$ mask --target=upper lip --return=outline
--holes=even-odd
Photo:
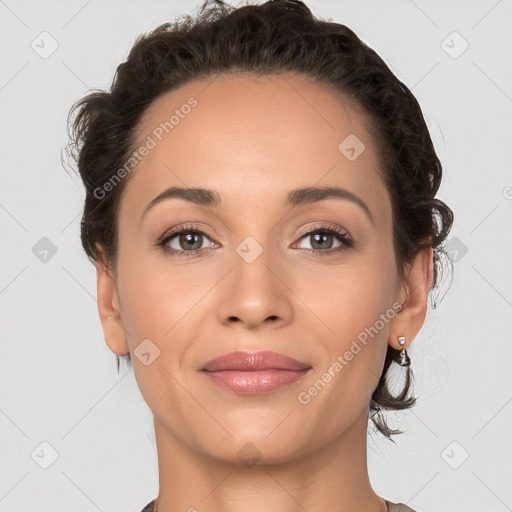
[[[219,356],[207,362],[201,370],[208,371],[237,370],[257,371],[256,370],[276,369],[300,371],[312,368],[307,364],[299,361],[288,356],[271,351],[252,352],[236,351]]]

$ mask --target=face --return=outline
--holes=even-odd
[[[361,113],[345,98],[296,74],[262,78],[225,76],[195,81],[156,99],[140,122],[136,147],[148,147],[124,189],[119,212],[119,255],[116,277],[116,298],[126,343],[141,392],[165,434],[199,452],[232,461],[240,457],[239,451],[250,442],[266,460],[282,461],[317,448],[349,430],[356,420],[367,415],[368,402],[380,376],[397,304],[403,301],[392,242],[392,214],[390,197],[382,178],[378,157]],[[297,373],[272,370],[258,380],[256,373],[207,375],[205,364],[214,358],[234,351],[251,352],[271,351],[291,357],[310,369]],[[216,201],[206,201],[208,194],[189,194],[187,198],[175,193],[150,203],[170,187],[207,189]],[[310,188],[343,190],[337,196],[295,191]],[[271,388],[278,378],[285,385]],[[219,385],[225,377],[232,387]],[[242,385],[249,379],[257,388]]]

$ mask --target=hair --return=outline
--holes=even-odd
[[[434,272],[432,290],[437,284],[444,242],[453,222],[453,211],[442,201],[435,197],[441,183],[442,169],[419,105],[412,93],[393,73],[381,58],[347,26],[318,18],[300,0],[271,0],[259,5],[231,6],[220,0],[206,0],[195,17],[184,15],[173,23],[168,22],[136,38],[125,62],[118,66],[109,92],[95,90],[73,104],[68,117],[68,131],[71,141],[66,148],[77,166],[86,191],[81,227],[81,243],[88,257],[93,263],[100,262],[108,269],[116,269],[118,241],[118,210],[121,196],[131,175],[124,178],[103,198],[93,192],[111,179],[115,171],[123,166],[133,152],[139,121],[146,110],[158,97],[195,79],[210,78],[220,74],[252,73],[262,77],[284,73],[297,73],[342,95],[361,109],[379,156],[381,171],[392,202],[393,244],[399,277],[403,279],[405,266],[425,247],[433,247]],[[416,397],[409,396],[412,370],[407,366],[404,390],[394,396],[389,389],[388,371],[400,351],[388,346],[382,373],[369,403],[370,416],[377,430],[389,439],[402,431],[389,428],[381,411],[406,409],[415,405]]]

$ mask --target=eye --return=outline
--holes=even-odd
[[[330,226],[321,225],[301,235],[301,241],[310,241],[310,247],[298,247],[300,248],[312,251],[318,255],[325,255],[340,252],[354,245],[350,235],[341,229]],[[339,241],[338,245],[334,245],[337,239]]]
[[[171,254],[175,254],[179,256],[188,256],[197,254],[207,247],[212,247],[216,244],[209,240],[208,235],[203,231],[192,226],[181,226],[162,236],[157,243],[163,250]]]
[[[180,226],[163,235],[155,245],[159,247],[168,254],[180,256],[193,256],[198,254],[208,247],[212,248],[218,245],[211,241],[207,233],[200,229],[194,226]],[[354,242],[348,233],[339,228],[325,225],[319,225],[302,234],[300,238],[301,242],[310,240],[310,247],[297,247],[311,252],[315,255],[327,255],[340,252],[350,247],[354,247]],[[339,245],[335,245],[337,240]]]

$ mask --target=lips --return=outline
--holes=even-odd
[[[201,371],[210,381],[224,389],[240,394],[251,395],[258,395],[271,392],[293,384],[297,384],[312,367],[280,353],[265,351],[256,353],[242,352],[234,352],[220,356],[207,363]]]
[[[280,370],[287,370],[300,371],[309,369],[311,366],[292,358],[276,352],[269,351],[265,351],[253,353],[238,351],[226,354],[213,359],[207,362],[203,368],[204,371],[215,372],[213,371],[236,370],[248,371],[269,370],[273,369]]]

